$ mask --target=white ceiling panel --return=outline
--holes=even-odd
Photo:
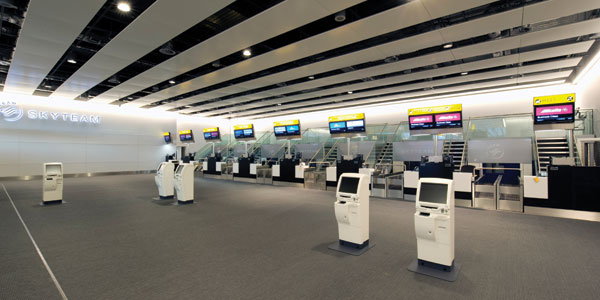
[[[233,27],[180,54],[96,97],[91,101],[107,103],[139,91],[141,87],[146,88],[216,60],[220,58],[271,38],[353,5],[365,0],[339,0],[327,1],[326,5],[321,5],[326,1],[316,0],[289,0],[281,3],[240,24]]]
[[[518,74],[538,72],[542,71],[562,68],[573,67],[577,65],[581,58],[574,58],[556,62],[551,62],[515,68],[500,70],[489,72],[449,78],[430,82],[423,82],[397,87],[375,90],[377,91],[364,92],[340,96],[314,100],[285,105],[281,107],[285,109],[319,104],[324,101],[329,102],[337,100],[344,100],[359,97],[371,96],[375,97],[380,94],[400,92],[415,89],[445,85],[458,84],[465,82],[489,79],[499,77],[504,77]],[[273,110],[273,106],[246,112],[242,112],[238,114],[232,114],[232,118],[242,115],[250,113],[259,113]],[[330,89],[327,94],[342,92],[345,90]],[[403,82],[407,80],[401,80],[398,82]]]
[[[82,30],[99,10],[105,2],[104,0],[90,0],[86,1],[72,0],[30,0],[25,20],[20,33],[5,84],[4,91],[28,94],[32,94],[45,77],[77,37]]]
[[[530,5],[524,8],[524,16],[523,20],[524,24],[532,24],[571,15],[590,10],[600,8],[600,2],[597,0],[578,0],[574,1],[556,0],[549,1],[546,1]]]
[[[442,31],[446,36],[446,40],[460,40],[468,38],[474,35],[479,35],[495,31],[499,31],[521,25],[522,9],[515,9],[507,12],[462,23],[444,28],[438,31],[429,32],[397,41],[355,52],[339,57],[311,64],[309,68],[297,68],[252,80],[239,84],[241,86],[252,89],[275,83],[294,79],[355,64],[384,58],[388,56],[409,53],[421,49],[443,44],[444,40],[441,36]],[[217,98],[209,92],[194,97],[190,97],[192,103]],[[253,99],[265,98],[264,94],[253,94]],[[228,92],[229,86],[218,90]],[[225,102],[219,105],[214,104],[215,106],[228,105]],[[345,64],[340,64],[337,62],[348,62]],[[338,80],[344,81],[341,76]],[[385,55],[379,55],[379,51]],[[381,70],[379,74],[385,73]],[[231,100],[235,102],[237,98]],[[402,67],[405,69],[410,67]]]
[[[220,1],[204,0],[191,1],[187,0],[159,0],[153,4],[99,51],[76,72],[55,91],[55,95],[70,98],[74,98],[96,85],[161,45],[233,2],[235,0],[224,0]]]
[[[396,25],[396,29],[413,25],[417,23],[427,21],[422,5],[413,5],[417,1],[391,9],[385,12],[385,16],[375,15],[329,31],[303,40],[256,57],[251,58],[236,64],[206,75],[190,80],[193,89],[184,88],[178,85],[144,97],[156,101],[175,96],[200,88],[215,84],[295,60],[362,40],[385,33],[389,32],[387,25],[385,31],[381,31],[376,27],[368,25],[373,22],[379,24],[388,22]],[[411,24],[407,21],[397,22],[397,16],[416,15],[420,18],[410,18]]]
[[[588,50],[594,41],[586,41],[578,43],[527,52],[480,61],[462,64],[458,65],[460,71],[453,71],[449,68],[441,68],[431,71],[414,73],[409,75],[400,76],[348,86],[345,90],[366,88],[370,86],[387,84],[450,74],[462,71],[468,71],[528,61],[584,52]],[[339,82],[383,74],[388,72],[371,73],[374,68],[369,68],[364,71],[358,71],[306,82],[298,85],[294,85],[298,90],[302,90]],[[226,108],[209,112],[204,115],[231,111],[264,105],[270,103],[274,104],[298,99],[307,98],[307,94],[290,97],[252,104],[242,104],[232,108]],[[182,112],[192,112],[220,106],[243,102],[237,98],[220,102],[182,110]],[[419,58],[400,61],[390,65],[400,65],[407,68],[421,67],[427,65],[419,60]],[[329,90],[317,92],[310,94],[329,93],[334,93]],[[444,54],[444,52],[428,55],[434,57]],[[449,60],[447,56],[442,59],[438,62]],[[480,52],[475,55],[487,54],[484,52]],[[253,101],[258,98],[252,98]]]

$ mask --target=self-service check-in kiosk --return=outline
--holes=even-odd
[[[416,204],[416,211],[414,215],[415,229],[417,241],[417,246],[418,258],[409,266],[409,270],[415,272],[431,276],[449,281],[455,281],[459,270],[459,265],[455,264],[454,260],[455,248],[454,242],[455,238],[454,212],[455,208],[454,203],[454,185],[453,180],[437,178],[420,178],[418,186]]]
[[[343,252],[354,255],[361,255],[374,245],[369,240],[369,176],[365,174],[349,173],[343,173],[340,178],[336,194],[335,211],[335,215],[338,225],[339,241],[328,246],[330,249]]]
[[[162,162],[158,167],[157,172],[155,176],[155,181],[157,185],[159,193],[159,199],[172,199],[174,196],[174,173],[175,165],[171,162]]]
[[[43,178],[43,204],[58,204],[62,203],[63,195],[63,167],[62,163],[57,162],[55,163],[44,163]]]
[[[179,164],[175,172],[174,178],[174,182],[178,203],[184,204],[193,203],[194,197],[194,164],[181,163],[183,164]]]

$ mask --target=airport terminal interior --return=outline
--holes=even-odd
[[[600,267],[600,10],[599,0],[119,0],[0,0],[0,299],[598,299]]]

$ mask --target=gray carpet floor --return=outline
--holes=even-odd
[[[327,245],[337,240],[337,227],[333,210],[334,193],[328,192],[199,178],[195,182],[195,205],[172,206],[170,201],[152,201],[157,194],[152,174],[65,179],[64,205],[40,207],[41,181],[0,182],[5,185],[69,299],[598,299],[600,267],[600,223],[511,213],[457,208],[456,216],[456,261],[463,265],[457,281],[452,283],[409,272],[406,267],[417,256],[413,221],[414,203],[371,198],[371,241],[377,245],[362,256],[354,257],[327,249]],[[60,299],[59,295],[3,191],[0,195],[0,299]]]

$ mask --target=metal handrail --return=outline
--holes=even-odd
[[[328,152],[324,155],[324,159],[328,157],[329,157],[330,154],[340,141],[339,138],[332,146]]]
[[[249,156],[255,153],[265,141],[267,139],[274,133],[271,132],[265,132],[265,134],[254,143],[252,147],[253,149],[252,151],[248,153]]]
[[[465,136],[463,139],[463,150],[461,156],[461,163],[459,169],[460,170],[462,170],[463,165],[464,167],[466,157],[465,156],[465,152],[467,148],[468,143],[469,131],[470,127],[471,129],[471,118],[469,118],[468,123],[467,131]]]

